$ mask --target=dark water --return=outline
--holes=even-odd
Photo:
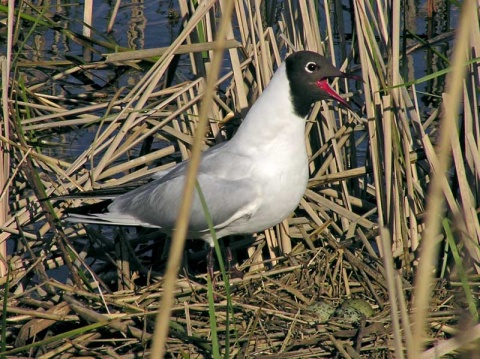
[[[94,38],[134,49],[165,47],[173,42],[181,28],[180,11],[176,1],[122,2],[111,33],[105,33],[111,14],[113,4],[108,1],[95,1],[95,7],[92,32]],[[110,98],[122,87],[130,88],[140,80],[147,68],[140,71],[129,69],[124,72],[118,71],[118,67],[114,66],[106,69],[96,70],[87,70],[83,73],[67,77],[60,81],[50,82],[41,92],[82,101],[81,99]],[[427,41],[443,34],[448,34],[456,25],[458,10],[451,7],[450,2],[436,2],[436,11],[433,17],[429,19],[426,2],[408,1],[402,9],[402,17],[405,28],[402,47],[407,50],[420,41]],[[28,46],[22,52],[22,57],[32,61],[55,61],[67,59],[80,63],[84,57],[84,47],[58,31],[39,26],[27,41]],[[431,46],[414,51],[402,60],[403,77],[405,81],[412,81],[448,66],[447,60],[451,49],[451,36]],[[344,1],[331,10],[331,17],[337,31],[335,35],[338,46],[335,48],[337,60],[349,56],[351,43],[353,19],[350,2]],[[92,130],[67,132],[59,136],[57,132],[47,139],[54,144],[45,150],[51,155],[60,154],[70,160],[69,151],[74,157],[88,145],[96,132]],[[58,27],[67,28],[77,33],[82,33],[83,3],[66,3],[48,8]],[[439,100],[444,84],[442,77],[417,85],[423,113],[427,116],[430,108],[435,107]],[[44,80],[59,71],[40,67],[28,71],[26,79],[31,85]],[[273,22],[281,9],[283,2],[279,1],[265,2],[270,10],[265,17],[265,23]],[[184,66],[180,63],[179,81],[192,76],[189,71],[188,64],[184,56]],[[323,2],[319,2],[320,32],[326,36]],[[90,58],[94,60],[102,60],[102,53],[109,51],[95,45]],[[226,70],[230,65],[225,61]]]

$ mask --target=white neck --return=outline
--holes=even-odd
[[[287,76],[285,63],[282,63],[259,99],[255,102],[235,135],[230,141],[230,145],[248,151],[254,151],[257,145],[261,145],[268,149],[268,143],[274,143],[278,146],[285,146],[289,147],[294,143],[298,143],[298,138],[304,138],[305,126],[305,120],[295,113],[290,97],[290,88]],[[300,141],[304,147],[304,142]]]

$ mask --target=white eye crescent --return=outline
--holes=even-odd
[[[305,67],[305,70],[310,73],[313,73],[318,67],[318,65],[314,62],[308,62]]]

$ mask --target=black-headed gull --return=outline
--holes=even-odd
[[[299,51],[289,56],[279,67],[268,85],[249,111],[237,132],[231,140],[213,147],[203,153],[198,174],[198,182],[205,197],[207,206],[213,222],[217,238],[238,234],[250,234],[264,230],[279,223],[295,210],[305,192],[308,179],[308,161],[305,140],[305,119],[315,101],[333,99],[348,107],[347,103],[328,84],[329,79],[337,77],[351,77],[335,68],[325,57],[313,52]],[[138,226],[159,228],[166,233],[171,233],[174,229],[187,171],[187,161],[178,164],[167,172],[162,172],[153,176],[153,181],[105,202],[103,210],[96,213],[70,214],[68,220],[81,223],[91,223],[109,225]],[[187,238],[204,240],[212,247],[213,243],[199,196],[196,194],[193,203]]]

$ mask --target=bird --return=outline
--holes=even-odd
[[[328,81],[335,78],[359,78],[340,71],[326,57],[311,51],[298,51],[288,56],[278,68],[263,92],[251,107],[237,131],[231,139],[214,146],[203,152],[197,176],[197,180],[204,197],[218,239],[229,235],[252,234],[270,228],[284,220],[295,210],[304,194],[309,176],[305,131],[306,118],[314,102],[325,100],[334,100],[350,109],[348,103],[332,89]],[[186,176],[188,159],[175,165],[172,169],[154,174],[150,182],[95,205],[96,211],[70,213],[66,219],[72,222],[106,225],[152,227],[171,235],[174,230]],[[203,239],[212,249],[214,244],[198,192],[194,197],[188,228],[187,239]]]

